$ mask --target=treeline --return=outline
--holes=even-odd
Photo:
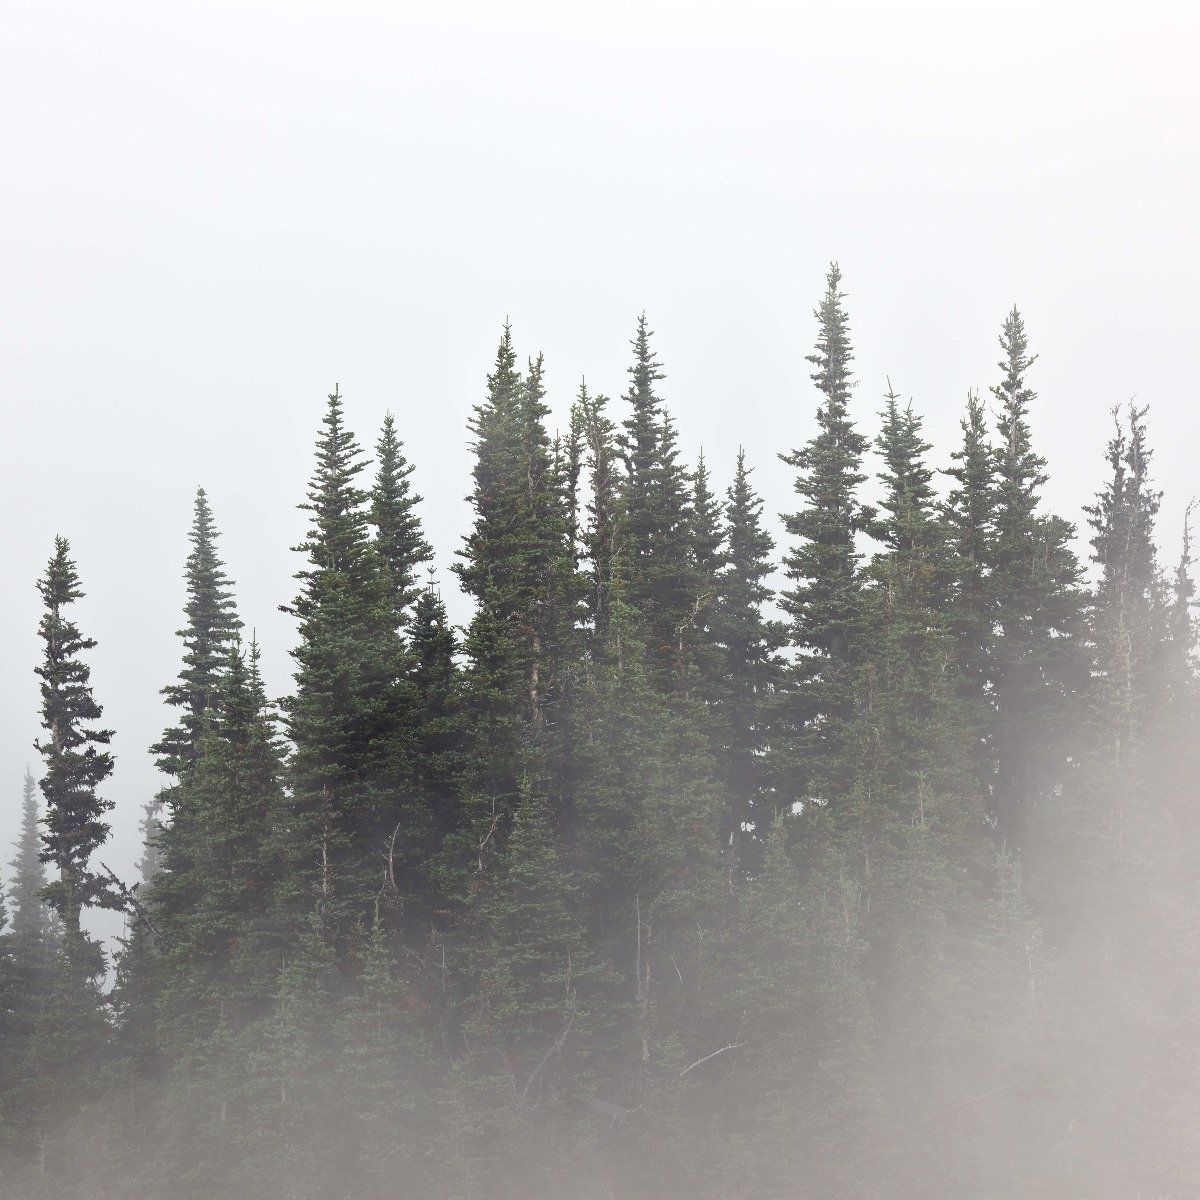
[[[435,580],[405,448],[389,415],[368,462],[334,391],[318,435],[295,598],[295,689],[278,703],[268,696],[227,577],[207,496],[195,497],[179,676],[163,690],[174,720],[154,749],[164,783],[145,811],[141,882],[124,884],[103,865],[112,757],[71,604],[83,594],[67,542],[59,538],[43,578],[41,779],[28,778],[0,938],[0,1189],[17,1198],[594,1198],[1147,1197],[1185,1194],[1200,1176],[1200,924],[1193,593],[1186,536],[1161,559],[1145,408],[1115,411],[1104,486],[1087,509],[1092,567],[1076,560],[1073,525],[1043,508],[1046,467],[1031,438],[1033,356],[1017,309],[1005,319],[991,397],[968,395],[958,444],[936,468],[919,413],[888,386],[873,442],[855,411],[850,328],[836,265],[815,314],[816,435],[782,455],[796,479],[784,546],[774,546],[744,453],[737,452],[727,489],[682,459],[647,321],[638,321],[626,394],[618,404],[581,386],[565,433],[550,433],[540,357],[521,367],[507,326],[473,417],[472,524],[453,568],[474,609],[465,630],[452,628]],[[111,963],[80,917],[96,905],[127,912],[127,933]]]

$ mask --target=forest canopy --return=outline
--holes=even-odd
[[[796,403],[816,406],[812,439],[778,446],[796,492],[777,546],[742,450],[685,462],[648,319],[636,322],[625,394],[615,400],[581,385],[565,429],[552,431],[540,356],[521,363],[507,324],[471,419],[470,522],[453,569],[472,609],[464,628],[452,626],[432,564],[401,415],[387,417],[368,454],[335,387],[317,432],[293,597],[279,597],[297,624],[292,691],[270,696],[221,553],[217,515],[200,489],[185,554],[186,604],[179,627],[180,669],[162,690],[170,721],[153,748],[162,786],[145,804],[140,879],[121,880],[104,864],[112,738],[87,658],[97,642],[72,617],[83,588],[67,538],[56,539],[39,588],[40,768],[13,799],[23,818],[0,900],[0,1191],[21,1200],[378,1200],[393,1196],[581,1200],[1162,1197],[1185,1194],[1200,1176],[1200,934],[1196,639],[1188,529],[1160,532],[1147,408],[1114,408],[1102,487],[1081,509],[1088,553],[1080,560],[1074,522],[1046,509],[1047,462],[1037,449],[1036,353],[1016,307],[1003,319],[990,392],[966,395],[957,444],[933,450],[917,408],[887,385],[880,411],[864,410],[842,275],[830,266]],[[88,932],[91,908],[123,911],[126,934],[110,947]]]

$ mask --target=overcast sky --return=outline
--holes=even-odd
[[[1200,351],[1197,6],[1193,4],[894,2],[365,3],[12,3],[0,15],[0,389],[3,588],[0,598],[0,860],[8,859],[23,771],[36,733],[37,578],[58,532],[70,537],[87,594],[77,617],[100,644],[92,657],[95,691],[116,734],[114,844],[100,856],[124,873],[136,857],[136,817],[157,782],[147,750],[166,720],[157,691],[176,671],[185,537],[195,485],[208,488],[245,621],[258,629],[273,690],[289,688],[292,628],[276,606],[293,595],[303,491],[324,396],[339,381],[353,426],[367,442],[390,407],[416,464],[425,523],[445,569],[465,528],[469,463],[465,429],[507,314],[522,355],[544,351],[556,413],[563,414],[582,374],[593,389],[620,395],[636,313],[647,310],[669,378],[663,386],[690,456],[702,445],[723,487],[742,440],[773,515],[789,507],[790,472],[774,455],[810,436],[815,402],[805,363],[826,262],[841,261],[857,353],[857,416],[873,435],[886,375],[924,411],[943,463],[967,389],[996,381],[996,332],[1010,305],[1020,304],[1037,351],[1035,435],[1052,468],[1051,505],[1074,521],[1099,480],[1110,407],[1133,396],[1150,406],[1166,543],[1175,555],[1184,500],[1196,490]]]

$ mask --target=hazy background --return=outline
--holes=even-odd
[[[22,777],[37,731],[38,577],[57,532],[70,537],[87,592],[78,620],[101,643],[92,657],[95,690],[116,733],[114,844],[98,857],[130,873],[141,805],[159,784],[146,749],[166,723],[157,690],[176,673],[185,539],[195,485],[208,488],[245,621],[258,629],[272,690],[289,688],[292,627],[276,606],[292,596],[302,497],[324,396],[339,380],[354,429],[368,443],[390,407],[406,441],[453,613],[466,616],[447,568],[465,527],[469,463],[465,419],[481,391],[506,313],[522,355],[545,351],[555,411],[563,415],[582,374],[593,389],[620,396],[635,314],[647,310],[669,375],[663,388],[690,456],[703,444],[722,489],[742,439],[773,517],[790,506],[790,473],[774,454],[809,437],[815,400],[805,365],[826,261],[842,262],[858,358],[858,416],[872,436],[885,374],[924,410],[943,466],[967,388],[994,383],[998,324],[1016,300],[1039,352],[1035,437],[1051,461],[1053,503],[1073,520],[1099,480],[1110,406],[1134,396],[1151,406],[1157,477],[1167,492],[1162,536],[1174,555],[1185,499],[1195,491],[1200,360],[1198,12],[1193,4],[941,3],[277,3],[8,3],[0,16],[0,481],[4,518],[0,525],[0,862],[8,859]]]

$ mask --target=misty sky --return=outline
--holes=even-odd
[[[1200,358],[1198,13],[1195,4],[1011,3],[432,3],[13,3],[0,15],[0,361],[3,365],[0,861],[8,860],[22,775],[37,731],[37,578],[59,531],[70,538],[88,596],[77,618],[98,641],[92,681],[116,735],[114,844],[99,856],[120,872],[131,871],[139,811],[158,784],[147,749],[166,721],[157,691],[177,670],[185,537],[195,485],[208,488],[245,622],[258,630],[273,691],[289,688],[292,628],[276,606],[293,596],[303,492],[325,394],[339,381],[355,431],[368,443],[390,407],[406,440],[454,616],[466,616],[446,571],[467,522],[467,413],[480,396],[506,314],[522,356],[544,350],[555,412],[563,415],[582,374],[592,388],[619,397],[636,313],[647,310],[669,376],[663,387],[690,457],[702,445],[723,489],[741,439],[772,514],[790,507],[790,472],[774,455],[810,436],[815,401],[805,362],[826,262],[841,261],[857,353],[857,416],[873,436],[886,375],[924,411],[943,466],[967,390],[995,382],[999,323],[1017,301],[1037,351],[1035,435],[1052,468],[1052,505],[1074,521],[1100,479],[1109,408],[1133,396],[1147,404],[1164,502],[1162,539],[1175,556],[1185,499],[1197,490]]]

